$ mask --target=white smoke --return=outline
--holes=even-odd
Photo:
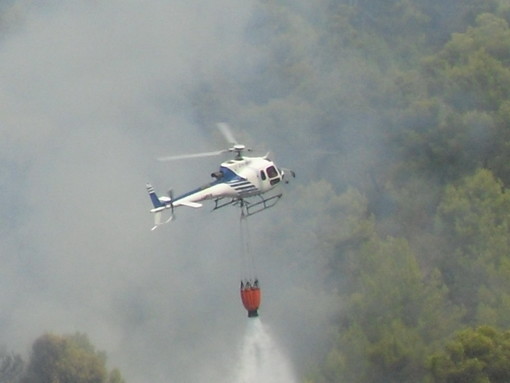
[[[162,165],[153,160],[158,156],[222,149],[208,145],[213,134],[197,123],[188,91],[219,78],[246,77],[264,53],[246,41],[254,1],[225,0],[210,2],[183,0],[141,2],[133,0],[59,0],[37,1],[14,0],[12,19],[1,19],[4,30],[0,44],[0,183],[1,187],[0,276],[4,286],[0,295],[0,345],[27,356],[32,342],[46,331],[60,334],[78,331],[87,333],[94,345],[107,353],[109,365],[118,367],[128,382],[222,382],[234,364],[235,346],[242,337],[246,313],[239,298],[239,213],[233,208],[210,214],[210,205],[200,210],[178,210],[175,223],[151,233],[150,202],[144,187],[149,180],[161,195],[171,186],[179,194],[208,181],[210,172],[215,171],[221,159]],[[294,303],[305,295],[294,290],[304,284],[302,263],[316,261],[306,253],[286,252],[272,236],[274,217],[286,210],[284,201],[261,221],[253,220],[252,242],[268,251],[255,252],[265,296],[261,309],[272,329],[304,332],[311,327],[304,322],[317,322],[317,311]],[[309,333],[307,338],[287,340],[287,349],[297,349],[316,335]],[[310,267],[309,275],[318,274]]]

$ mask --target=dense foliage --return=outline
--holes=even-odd
[[[310,257],[327,256],[325,290],[336,296],[337,314],[327,355],[318,361],[307,381],[311,383],[346,382],[413,382],[508,381],[500,364],[510,364],[506,336],[494,330],[510,328],[510,110],[510,4],[503,0],[428,1],[320,0],[311,5],[280,1],[259,2],[251,39],[254,46],[264,46],[268,61],[241,84],[222,79],[220,87],[210,86],[196,91],[197,119],[209,125],[223,115],[238,116],[234,124],[249,128],[251,123],[267,137],[284,137],[299,154],[306,170],[319,154],[309,154],[312,148],[322,149],[317,166],[303,178],[313,180],[292,195],[297,212],[306,217],[308,231],[297,236],[317,233],[319,245]],[[482,360],[474,361],[467,348],[470,341],[486,345]],[[288,226],[282,221],[280,238],[291,236]],[[304,221],[297,216],[284,218],[286,223]]]
[[[13,354],[5,354],[0,356],[0,382],[5,383],[125,383],[119,371],[115,369],[109,372],[106,367],[106,355],[102,352],[98,352],[90,342],[85,334],[77,334],[60,336],[48,333],[38,338],[33,345],[29,361],[26,366],[21,356]]]
[[[510,370],[507,363],[510,358],[510,331],[501,332],[486,326],[464,330],[456,334],[454,338],[445,346],[445,350],[431,357],[430,366],[434,377],[437,382],[453,383],[458,382],[508,382],[510,378]]]
[[[118,371],[114,369],[109,375],[105,366],[106,358],[103,353],[96,351],[84,334],[77,333],[69,336],[60,336],[49,334],[43,335],[34,342],[32,352],[25,376],[22,380],[23,383],[117,383],[124,383]]]

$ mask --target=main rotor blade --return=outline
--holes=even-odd
[[[228,143],[233,145],[238,144],[237,140],[234,137],[228,124],[224,123],[217,123],[216,125],[227,141]]]
[[[160,157],[159,156],[158,161],[164,162],[178,160],[196,158],[215,156],[219,155],[226,152],[226,150],[221,150],[219,151],[210,152],[206,152],[191,154],[187,154],[171,156]]]

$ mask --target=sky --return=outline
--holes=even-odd
[[[208,3],[182,0],[141,2],[128,0],[90,1],[19,1],[4,2],[0,46],[0,129],[1,241],[0,346],[27,356],[34,339],[46,332],[60,334],[86,332],[94,346],[108,354],[108,367],[118,367],[128,382],[222,382],[236,370],[248,319],[239,299],[240,260],[239,217],[235,208],[211,213],[209,207],[200,210],[180,209],[176,221],[153,232],[145,184],[150,181],[161,194],[171,187],[178,193],[209,181],[209,174],[219,166],[220,158],[165,164],[154,161],[158,156],[217,150],[218,138],[214,126],[199,126],[193,114],[193,106],[187,96],[199,83],[221,77],[247,77],[263,59],[264,50],[248,43],[250,19],[255,0],[222,0]],[[285,197],[279,205],[250,221],[250,236],[263,289],[261,317],[293,365],[299,365],[319,345],[324,334],[319,331],[328,316],[319,311],[327,298],[315,297],[311,288],[320,279],[314,265],[308,264],[303,251],[296,258],[296,249],[312,249],[313,244],[301,244],[299,238],[285,240],[294,244],[287,251],[281,247],[272,224],[275,216],[294,207]]]

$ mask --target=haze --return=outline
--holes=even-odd
[[[247,320],[238,295],[239,271],[239,223],[236,208],[210,213],[210,206],[200,210],[179,209],[176,222],[153,233],[145,182],[150,181],[160,193],[173,186],[177,193],[206,182],[223,158],[163,164],[154,161],[157,156],[222,149],[223,142],[212,125],[201,122],[188,95],[193,89],[221,78],[244,79],[254,73],[265,58],[263,45],[247,44],[254,3],[248,1],[230,0],[208,3],[197,1],[54,1],[39,2],[21,1],[3,2],[3,31],[0,46],[0,115],[1,251],[0,338],[2,347],[28,355],[32,342],[46,331],[57,333],[85,332],[96,347],[107,352],[109,367],[118,367],[128,382],[220,382],[235,369]],[[321,262],[306,260],[313,246],[308,237],[277,238],[272,227],[275,217],[295,209],[288,193],[278,206],[251,221],[252,251],[260,254],[257,266],[263,289],[261,316],[295,366],[301,364],[326,336],[319,329],[330,314],[321,297],[313,296]],[[259,126],[256,113],[249,127],[237,126],[240,137],[260,140],[264,150],[277,150],[275,159],[303,174],[310,173],[285,137],[277,135],[277,126]],[[297,233],[308,232],[306,219],[294,223]],[[236,116],[219,116],[225,121]]]

